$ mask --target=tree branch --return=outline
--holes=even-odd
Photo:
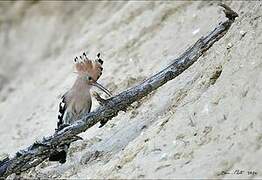
[[[226,5],[220,4],[224,9],[224,13],[228,19],[224,22],[220,23],[215,29],[205,36],[200,38],[194,45],[190,47],[179,57],[173,61],[173,63],[161,71],[136,86],[125,91],[105,101],[94,111],[85,115],[84,117],[73,124],[55,133],[51,136],[45,137],[40,142],[36,142],[24,150],[18,151],[14,157],[0,162],[0,176],[4,178],[14,173],[18,174],[31,168],[36,166],[49,157],[49,155],[62,145],[66,143],[70,143],[79,140],[78,134],[83,132],[94,125],[99,122],[103,122],[102,125],[114,117],[117,116],[118,112],[124,110],[134,102],[139,100],[166,83],[179,75],[194,63],[206,51],[217,41],[224,36],[238,15]]]

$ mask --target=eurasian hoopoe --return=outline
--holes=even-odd
[[[103,62],[100,58],[100,53],[97,54],[97,58],[93,61],[87,58],[86,53],[83,53],[83,56],[77,57],[74,59],[75,63],[76,72],[78,75],[72,88],[68,91],[62,96],[62,100],[59,105],[59,113],[58,118],[59,120],[57,124],[57,130],[60,130],[77,120],[83,115],[90,112],[91,108],[92,102],[90,91],[91,87],[95,86],[102,90],[109,96],[112,94],[105,88],[100,84],[96,82],[102,74],[102,70],[103,70],[102,66]],[[54,153],[50,155],[49,160],[52,161],[58,161],[63,164],[66,160],[66,156],[67,150],[69,148],[69,144],[67,144],[60,148],[61,150]]]
[[[111,93],[105,88],[97,82],[97,81],[102,74],[102,70],[103,70],[102,66],[103,62],[100,58],[100,53],[97,54],[97,58],[93,61],[87,58],[86,54],[84,52],[82,56],[74,58],[75,64],[76,72],[78,76],[72,88],[62,96],[62,101],[59,106],[59,111],[58,120],[59,118],[58,126],[58,130],[61,125],[67,124],[71,124],[75,120],[79,119],[83,114],[90,112],[91,107],[92,103],[90,91],[91,87],[95,86],[104,91],[107,95],[111,96]]]

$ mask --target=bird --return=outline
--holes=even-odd
[[[84,115],[90,112],[92,104],[92,100],[91,96],[90,89],[94,86],[98,88],[104,92],[110,97],[113,95],[110,91],[96,81],[102,76],[103,66],[103,61],[100,57],[102,54],[98,53],[94,61],[88,58],[85,51],[82,56],[76,57],[74,58],[75,66],[77,77],[72,87],[63,95],[59,104],[59,111],[58,118],[57,127],[56,131],[59,131],[73,123]],[[66,158],[68,149],[71,144],[65,144],[61,147],[60,147],[53,153],[49,157],[49,161],[58,161],[62,164],[66,162]]]

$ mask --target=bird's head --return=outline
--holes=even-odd
[[[87,83],[93,86],[95,86],[107,94],[107,95],[112,96],[111,92],[104,87],[100,84],[97,81],[102,74],[103,66],[102,68],[103,61],[100,57],[100,53],[98,53],[96,59],[94,60],[92,60],[87,57],[85,51],[82,56],[77,57],[74,59],[75,63],[76,72],[80,77],[85,79]]]

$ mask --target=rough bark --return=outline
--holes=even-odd
[[[116,116],[119,112],[127,109],[132,103],[141,99],[167,82],[175,78],[189,67],[201,57],[205,51],[206,51],[217,41],[225,35],[238,15],[226,5],[220,4],[223,8],[225,14],[228,19],[218,25],[215,29],[205,36],[200,38],[195,44],[190,47],[179,57],[173,60],[172,64],[144,81],[140,84],[102,102],[102,105],[92,112],[87,114],[73,124],[53,134],[52,136],[44,137],[41,141],[37,142],[25,149],[17,152],[15,156],[10,159],[6,159],[0,163],[0,177],[5,178],[14,173],[18,174],[38,165],[49,157],[50,153],[52,153],[63,144],[73,142],[80,139],[77,135],[85,131],[97,123],[105,124],[109,120]]]

